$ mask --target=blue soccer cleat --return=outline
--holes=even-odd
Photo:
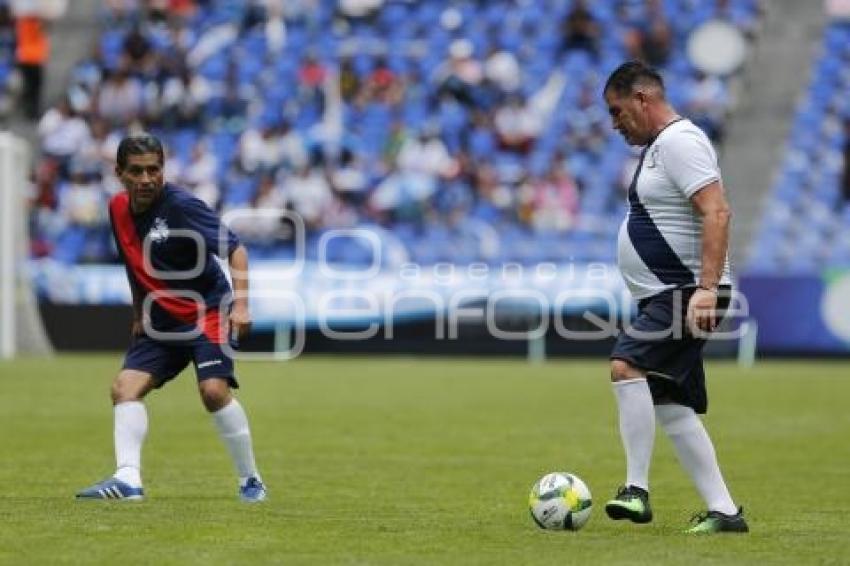
[[[256,503],[264,501],[266,498],[267,494],[265,486],[257,477],[251,477],[239,488],[239,497],[243,502],[252,503]]]
[[[137,500],[142,500],[144,496],[143,488],[139,487],[133,487],[126,483],[114,477],[111,477],[81,491],[76,494],[76,498],[81,499],[126,500],[130,501]]]

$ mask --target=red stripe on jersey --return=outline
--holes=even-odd
[[[116,195],[110,200],[109,209],[117,244],[121,248],[127,267],[146,294],[155,293],[155,302],[167,312],[179,321],[192,324],[200,323],[200,330],[213,343],[220,344],[226,342],[226,336],[222,332],[219,309],[206,310],[205,305],[184,296],[172,293],[164,281],[151,275],[145,268],[142,243],[137,235],[130,210],[129,197],[125,191]],[[199,321],[199,315],[202,311],[205,315]]]
[[[223,344],[227,342],[228,338],[226,332],[228,326],[226,322],[222,326],[222,312],[218,309],[211,309],[206,311],[204,318],[200,322],[200,329],[210,342],[217,344]]]

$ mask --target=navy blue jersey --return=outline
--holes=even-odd
[[[121,193],[112,198],[109,205],[111,223],[119,252],[127,270],[129,280],[142,300],[154,292],[154,300],[149,312],[153,328],[162,331],[181,331],[198,323],[198,317],[206,309],[209,318],[216,317],[220,306],[229,299],[231,288],[215,256],[227,258],[239,244],[238,240],[209,207],[190,193],[167,183],[161,195],[148,210],[140,214],[131,214],[128,193]],[[218,334],[217,323],[214,334]],[[217,336],[215,342],[222,342]]]

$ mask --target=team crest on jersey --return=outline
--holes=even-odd
[[[163,243],[169,236],[169,228],[164,218],[158,217],[154,219],[153,225],[148,235],[152,242],[157,243]]]
[[[655,168],[658,164],[659,155],[660,149],[657,145],[652,148],[649,155],[647,165],[646,167],[650,169]]]

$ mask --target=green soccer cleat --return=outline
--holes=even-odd
[[[627,519],[635,523],[649,523],[652,519],[652,511],[649,502],[649,495],[647,491],[641,488],[634,486],[624,486],[619,489],[616,497],[606,503],[605,510],[609,517],[614,520]]]
[[[691,534],[710,534],[723,532],[736,533],[745,533],[749,532],[748,526],[743,516],[743,509],[739,508],[738,513],[734,515],[728,515],[715,511],[709,511],[706,513],[695,516],[691,521],[696,524],[685,532]]]

